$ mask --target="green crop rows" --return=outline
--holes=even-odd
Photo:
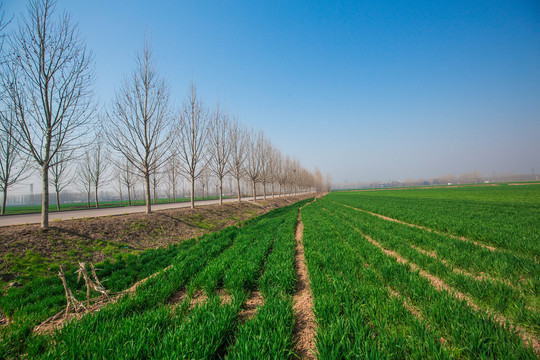
[[[198,359],[222,357],[231,358],[245,358],[257,353],[264,353],[269,358],[279,359],[289,357],[293,352],[293,326],[292,295],[296,279],[294,265],[295,229],[299,207],[308,200],[271,212],[246,223],[242,228],[234,227],[166,249],[156,250],[115,262],[107,262],[99,265],[99,273],[104,284],[113,291],[123,290],[149,275],[168,267],[138,286],[134,296],[124,295],[117,301],[77,321],[67,322],[60,331],[43,335],[33,333],[33,327],[63,308],[65,299],[60,281],[55,277],[33,282],[22,288],[12,289],[0,301],[1,311],[13,321],[3,329],[0,344],[0,358],[14,358],[23,357],[52,359],[109,358],[126,359],[143,358]],[[238,321],[239,314],[250,293],[258,288],[265,298],[256,316],[244,323]],[[79,299],[83,300],[85,296],[72,271],[68,271],[68,282]],[[193,306],[193,297],[204,292],[205,300]],[[183,294],[175,305],[169,302],[179,293]],[[223,300],[224,292],[229,301]]]
[[[302,209],[305,253],[311,282],[317,323],[317,350],[321,359],[364,358],[461,358],[534,359],[538,356],[515,331],[537,339],[540,334],[540,264],[531,252],[538,247],[539,224],[531,219],[530,214],[538,214],[539,203],[530,200],[530,196],[538,196],[540,188],[507,188],[505,201],[494,201],[501,192],[488,193],[485,189],[438,189],[333,193]],[[373,212],[418,225],[431,226],[436,232],[380,218],[354,208]],[[459,238],[462,234],[498,247],[495,251]],[[488,235],[480,233],[488,226],[477,219],[487,219],[494,229]],[[509,191],[517,191],[513,203]],[[506,206],[514,207],[512,211],[502,211]],[[506,319],[506,325],[501,325],[501,319]],[[434,286],[437,280],[444,285]]]

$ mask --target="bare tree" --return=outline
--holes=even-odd
[[[168,150],[171,144],[171,140],[169,104],[169,89],[164,79],[159,77],[158,73],[152,61],[152,52],[145,38],[143,51],[136,56],[137,67],[130,78],[126,79],[120,90],[116,95],[116,100],[113,107],[114,118],[110,119],[107,134],[111,147],[125,157],[143,176],[145,183],[146,205],[146,213],[151,213],[151,201],[150,180],[151,176],[167,159]]]
[[[80,38],[76,25],[72,25],[69,14],[65,13],[56,21],[53,17],[56,3],[52,0],[31,0],[28,6],[28,17],[23,17],[11,42],[10,49],[12,53],[5,63],[2,79],[11,111],[16,115],[17,129],[21,137],[20,144],[25,152],[29,154],[41,168],[42,182],[42,211],[41,226],[46,229],[49,225],[48,218],[49,207],[49,169],[56,153],[78,146],[77,142],[91,118],[91,96],[90,87],[93,82],[92,56],[87,51],[84,41]]]
[[[236,182],[238,202],[241,202],[241,192],[240,181],[244,174],[244,168],[247,152],[247,142],[248,136],[247,132],[239,123],[236,117],[231,124],[229,141],[230,141],[231,152],[230,163],[230,171]]]
[[[192,81],[188,90],[187,99],[183,106],[178,126],[178,130],[180,135],[179,154],[181,159],[182,171],[184,175],[191,183],[191,208],[195,207],[194,199],[195,183],[207,166],[207,159],[206,144],[208,132],[208,113],[198,98],[196,86]]]
[[[91,156],[87,151],[83,157],[80,163],[78,168],[76,182],[78,186],[86,196],[87,200],[87,207],[90,208],[91,206],[91,196],[93,185],[91,160]]]
[[[126,159],[121,159],[124,161],[118,161],[116,164],[119,173],[119,177],[122,184],[126,186],[126,189],[128,193],[128,205],[132,206],[132,199],[134,199],[134,188],[136,181],[132,164]]]
[[[73,152],[58,151],[53,160],[53,162],[50,168],[51,176],[53,185],[55,190],[56,198],[57,211],[61,211],[60,204],[60,193],[74,180],[71,174],[71,169],[69,165],[73,157]]]
[[[209,167],[218,179],[219,202],[223,205],[223,179],[230,170],[229,165],[229,160],[231,156],[231,152],[232,148],[230,138],[231,131],[229,118],[226,113],[220,112],[219,103],[218,104],[210,122],[208,144],[209,142]]]
[[[173,149],[170,157],[167,163],[166,170],[167,178],[172,195],[172,201],[176,203],[176,198],[179,178],[180,164],[178,154],[176,149]]]
[[[260,150],[260,165],[261,163],[259,180],[262,184],[263,188],[263,195],[265,201],[267,197],[266,187],[267,183],[272,182],[272,170],[273,172],[272,163],[272,159],[273,147],[269,139],[263,138]]]
[[[262,151],[264,140],[264,136],[262,132],[255,134],[253,129],[247,140],[247,157],[246,162],[245,173],[249,180],[251,181],[253,197],[253,201],[256,201],[256,185],[259,180],[261,175],[262,159]]]
[[[3,194],[0,214],[4,216],[5,212],[8,189],[28,176],[30,172],[27,170],[28,158],[22,154],[18,144],[20,141],[18,132],[15,129],[16,123],[14,122],[13,115],[10,111],[2,111],[0,114],[0,120],[1,124],[0,129],[0,190]]]
[[[95,207],[99,209],[99,187],[104,184],[108,181],[108,176],[107,172],[109,164],[109,159],[106,153],[106,148],[103,140],[97,139],[90,152],[90,158],[89,169],[91,178],[92,186],[94,187],[95,197]]]

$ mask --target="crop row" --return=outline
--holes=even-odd
[[[317,351],[320,358],[329,359],[355,358],[361,355],[370,358],[479,358],[535,359],[535,355],[531,349],[524,346],[522,340],[508,328],[502,326],[485,312],[475,310],[464,301],[456,299],[452,294],[435,288],[430,281],[406,265],[389,256],[359,233],[347,220],[344,215],[332,216],[323,209],[330,203],[323,200],[308,206],[302,211],[304,226],[304,247],[312,286],[317,324]],[[373,234],[374,239],[379,241],[378,234]]]

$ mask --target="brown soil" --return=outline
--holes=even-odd
[[[44,230],[37,224],[0,227],[0,280],[7,282],[27,274],[23,267],[14,268],[17,262],[11,259],[26,258],[30,254],[42,264],[48,266],[62,262],[75,264],[77,260],[97,263],[122,252],[129,253],[147,249],[163,247],[230,226],[275,209],[306,198],[311,195],[303,195],[271,199],[256,203],[250,202],[218,204],[198,207],[194,209],[184,208],[159,211],[149,214],[132,214],[58,221],[53,221],[50,229]],[[49,275],[54,275],[51,270]]]
[[[313,299],[306,264],[302,239],[303,235],[303,224],[301,220],[301,209],[299,209],[297,226],[296,231],[296,245],[295,264],[298,280],[296,286],[296,292],[294,296],[294,303],[293,308],[295,316],[294,338],[296,345],[296,353],[299,358],[306,359],[315,359],[315,342],[316,326],[315,317],[313,311]]]
[[[225,290],[224,289],[220,289],[218,292],[218,294],[221,299],[221,304],[224,305],[228,305],[232,303],[232,298],[230,294]]]
[[[497,251],[498,249],[492,246],[477,242],[478,241],[471,240],[464,237],[459,237],[448,233],[442,232],[428,228],[423,226],[405,222],[397,219],[388,217],[383,215],[371,212],[363,209],[357,208],[347,205],[335,202],[334,203],[359,211],[378,217],[385,220],[390,221],[409,226],[425,230],[429,232],[433,232],[442,235],[450,236],[450,237],[475,244],[477,246],[482,247],[491,251]]]
[[[264,298],[259,290],[253,290],[250,294],[243,308],[239,314],[239,324],[243,324],[248,321],[256,315],[258,308],[264,304]]]
[[[384,248],[381,244],[362,232],[351,224],[348,224],[353,228],[371,243],[383,251],[385,254],[395,258],[400,264],[408,265],[413,272],[417,272],[423,277],[430,281],[431,285],[439,291],[445,291],[459,300],[465,301],[469,307],[476,311],[482,311],[478,305],[468,296],[452,288],[441,279],[429,273],[422,269],[417,265],[407,260],[398,253],[389,249]],[[528,347],[530,342],[534,352],[538,355],[540,355],[540,339],[523,327],[514,324],[505,317],[497,313],[490,311],[489,314],[502,326],[510,325],[514,329],[516,333],[522,340],[525,346]]]
[[[532,182],[530,183],[509,183],[508,185],[512,186],[529,185],[540,185],[540,182]]]

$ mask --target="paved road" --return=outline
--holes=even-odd
[[[117,215],[146,212],[146,205],[139,205],[135,206],[106,208],[82,210],[75,210],[59,212],[49,212],[49,221],[51,222],[56,219],[66,220],[71,219],[75,219],[89,217],[96,217],[113,215]],[[33,224],[41,222],[41,213],[35,213],[33,214],[17,214],[0,216],[0,226],[18,225],[25,224]],[[152,204],[152,211],[156,211],[168,209],[181,208],[189,207],[191,202],[178,202],[180,203],[158,204]],[[196,201],[195,206],[218,204],[219,200],[206,200],[202,201]],[[224,202],[233,202],[237,201],[236,197],[231,199],[224,199]],[[253,199],[253,197],[243,197],[242,201],[248,201]],[[257,197],[257,200],[262,199],[262,197]]]

